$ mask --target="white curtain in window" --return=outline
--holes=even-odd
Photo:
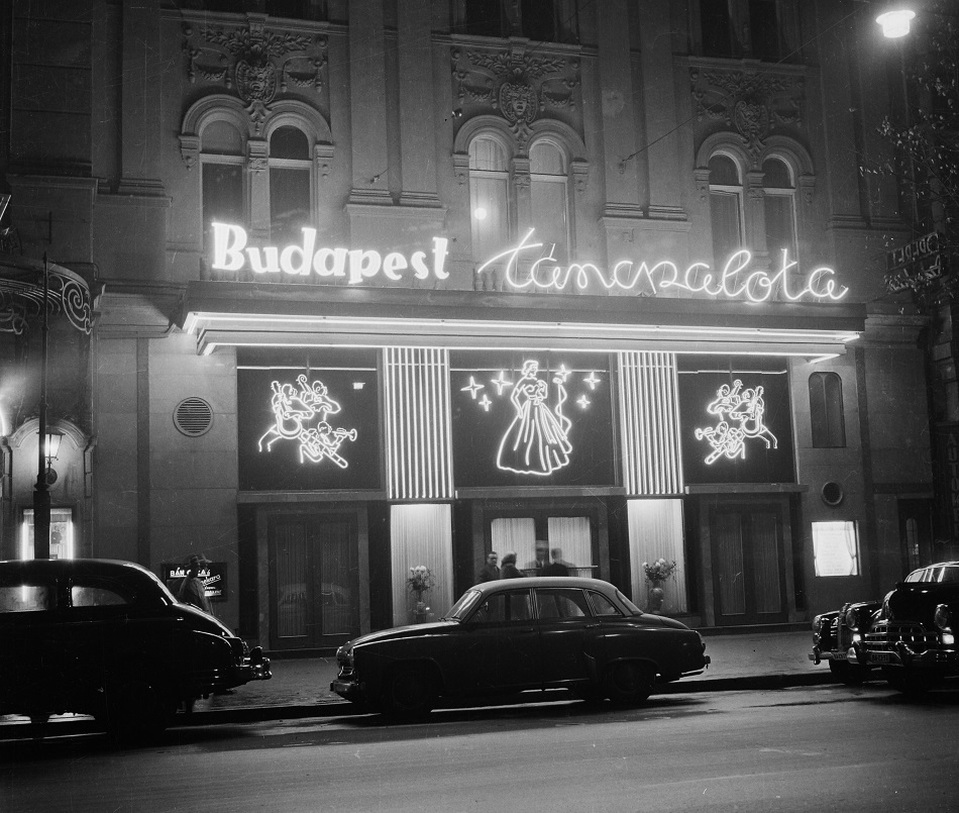
[[[588,576],[592,577],[598,574],[591,569],[593,564],[590,525],[589,517],[548,517],[548,535],[550,548],[560,548],[562,552],[562,560],[576,569],[571,572],[575,575]]]
[[[412,622],[413,599],[407,581],[411,568],[424,565],[431,571],[435,585],[424,598],[434,618],[439,618],[449,609],[453,601],[452,535],[451,508],[449,504],[409,504],[391,506],[391,557],[393,577],[393,624],[400,625]]]
[[[649,584],[646,580],[642,565],[660,558],[677,562],[677,569],[663,587],[666,595],[663,610],[668,614],[687,612],[688,608],[683,541],[683,524],[682,501],[678,499],[638,499],[627,501],[631,566],[632,598],[641,608],[646,605]]]
[[[494,519],[491,523],[491,537],[492,549],[497,551],[501,561],[503,556],[510,552],[515,552],[517,557],[516,567],[522,570],[535,559],[535,520],[530,517],[507,517]]]

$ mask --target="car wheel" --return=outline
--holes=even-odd
[[[169,704],[161,691],[146,681],[132,680],[108,689],[106,704],[106,721],[109,732],[118,740],[124,743],[133,744],[145,742],[155,739],[165,730],[170,721]]]
[[[849,686],[857,686],[862,684],[866,678],[868,670],[860,666],[854,665],[844,661],[829,660],[829,667],[833,676],[842,683]]]
[[[401,718],[412,718],[424,716],[432,710],[437,696],[435,682],[426,669],[417,667],[404,667],[395,671],[389,678],[382,704],[383,711],[388,715]]]
[[[649,665],[631,661],[621,661],[609,665],[605,673],[605,692],[612,702],[622,705],[636,705],[645,701],[651,693],[655,682],[655,674]]]

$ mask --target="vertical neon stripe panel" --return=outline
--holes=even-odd
[[[388,497],[397,500],[447,499],[453,498],[448,352],[444,349],[428,348],[393,347],[384,349],[384,359],[386,390],[385,394]]]
[[[618,354],[619,400],[624,481],[628,496],[663,496],[680,494],[683,490],[679,432],[678,386],[675,354],[660,352],[624,352]]]

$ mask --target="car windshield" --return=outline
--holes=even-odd
[[[940,583],[949,583],[954,584],[959,583],[959,567],[943,567],[938,575],[937,581]]]
[[[479,591],[469,590],[461,597],[440,620],[455,620],[460,621],[467,615],[478,600],[481,594]]]
[[[628,610],[631,614],[638,615],[643,615],[642,611],[628,598],[618,589],[616,591],[616,595],[619,600]]]

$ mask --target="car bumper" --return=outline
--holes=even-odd
[[[848,660],[848,653],[844,650],[821,650],[817,647],[814,647],[812,652],[807,655],[808,659],[817,664],[823,661],[839,661],[843,662]]]
[[[365,687],[360,681],[348,680],[337,678],[331,682],[330,687],[331,691],[347,700],[355,702],[361,701],[365,699]]]
[[[897,667],[907,667],[917,669],[927,669],[959,674],[959,652],[955,649],[933,648],[917,651],[904,642],[899,641],[883,649],[867,649],[861,646],[850,648],[848,655],[850,662],[866,666]]]

